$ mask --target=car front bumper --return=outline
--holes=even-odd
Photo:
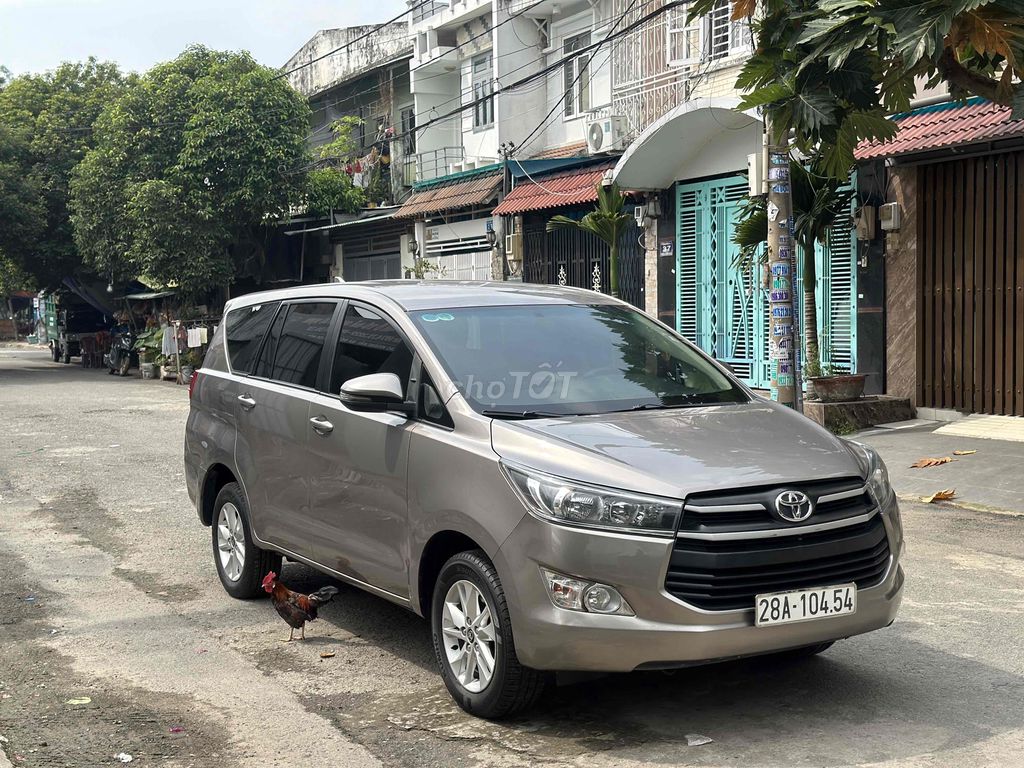
[[[785,650],[853,636],[888,626],[894,621],[901,602],[904,576],[899,562],[904,540],[894,497],[881,510],[890,549],[889,563],[881,582],[857,591],[857,611],[853,614],[769,627],[755,627],[753,609],[711,612],[689,605],[665,591],[665,575],[674,544],[673,540],[581,530],[554,525],[527,515],[500,548],[496,561],[506,592],[518,656],[522,663],[536,669],[615,672],[675,667]],[[561,609],[552,605],[540,568],[617,587],[637,615],[605,615]]]

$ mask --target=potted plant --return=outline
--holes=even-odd
[[[154,328],[142,332],[137,338],[133,348],[139,353],[139,365],[142,378],[147,379],[156,378],[156,360],[159,355],[162,344],[163,328]]]
[[[852,374],[846,371],[842,367],[828,363],[822,365],[818,360],[809,360],[806,365],[805,370],[806,377],[816,398],[823,402],[846,402],[860,399],[863,395],[866,376],[862,374]]]

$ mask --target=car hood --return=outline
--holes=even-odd
[[[607,486],[680,498],[695,492],[866,475],[859,461],[843,441],[802,415],[770,401],[758,400],[747,403],[574,417],[492,422],[492,447],[503,460],[564,477]]]

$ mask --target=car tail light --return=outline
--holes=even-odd
[[[199,370],[197,369],[192,372],[189,382],[188,394],[190,399],[191,399],[195,385],[198,379],[199,374]]]

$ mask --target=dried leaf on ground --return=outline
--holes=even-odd
[[[953,461],[952,457],[947,456],[945,457],[935,458],[931,457],[927,457],[920,459],[909,467],[911,468],[924,468],[942,465]]]
[[[322,652],[319,654],[321,659],[331,658],[335,656],[335,652]]]
[[[953,453],[954,456],[961,456],[972,455],[978,452],[976,450],[954,450]]]
[[[936,492],[928,496],[921,497],[921,501],[925,503],[931,503],[935,501],[944,501],[953,499],[956,495],[955,489],[945,489]]]

